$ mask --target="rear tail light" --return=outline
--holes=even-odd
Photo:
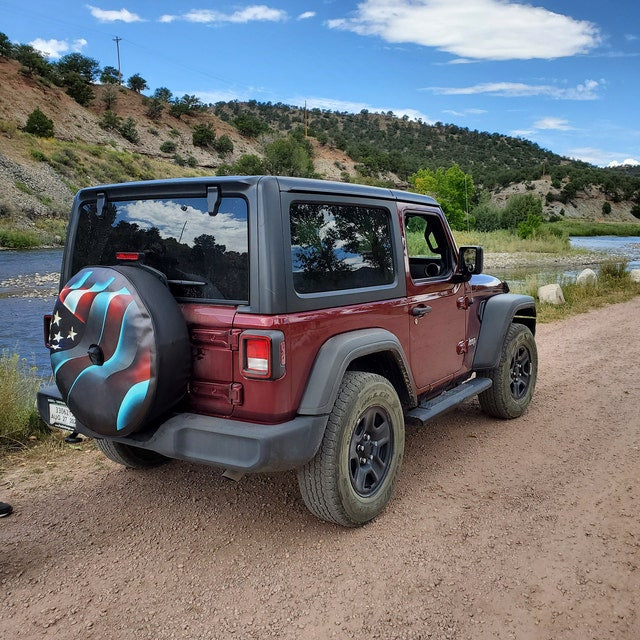
[[[271,367],[270,359],[271,349],[271,342],[269,338],[248,338],[246,341],[246,354],[245,371],[267,376]]]
[[[278,379],[284,375],[285,367],[284,334],[279,331],[258,330],[242,333],[240,343],[241,372],[246,378]]]

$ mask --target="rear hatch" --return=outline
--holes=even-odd
[[[67,280],[86,265],[113,265],[123,261],[155,269],[166,276],[169,287],[187,322],[192,342],[192,373],[189,399],[191,410],[222,415],[232,414],[237,386],[234,382],[233,352],[237,347],[237,332],[232,328],[238,304],[249,304],[248,201],[242,194],[222,194],[215,185],[193,182],[170,182],[143,187],[139,184],[87,190],[80,193],[75,205],[63,270],[63,280]]]

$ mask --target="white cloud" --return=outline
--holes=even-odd
[[[618,152],[613,152],[591,147],[582,147],[569,150],[565,155],[569,157],[602,167],[607,166],[611,167],[622,166],[633,166],[640,165],[640,162],[632,158],[623,159],[625,154]]]
[[[92,16],[101,22],[120,22],[131,23],[144,21],[138,14],[132,13],[125,8],[118,10],[104,10],[91,5],[87,5],[88,10],[89,9]]]
[[[32,47],[47,57],[54,59],[57,59],[64,55],[69,51],[76,52],[80,52],[87,44],[87,40],[83,39],[77,39],[71,44],[64,40],[58,40],[54,39],[46,40],[38,38],[28,43],[32,46]]]
[[[142,229],[157,227],[161,237],[165,238],[169,237],[180,238],[182,243],[193,245],[195,238],[205,234],[214,234],[217,244],[225,245],[228,250],[241,252],[246,250],[247,237],[247,228],[246,221],[240,219],[233,214],[222,211],[214,219],[189,205],[184,209],[178,203],[152,200],[135,201],[127,206],[126,210],[129,222],[138,224]]]
[[[205,24],[220,23],[246,23],[256,21],[264,21],[277,22],[286,20],[288,17],[287,13],[283,10],[271,8],[265,5],[251,5],[231,13],[224,13],[219,11],[204,9],[195,9],[180,15],[175,15],[167,14],[160,17],[159,22],[170,23],[176,20],[181,20],[189,22]]]
[[[608,167],[634,166],[640,166],[640,161],[632,158],[628,158],[620,162],[614,160],[614,161],[609,162]]]
[[[498,60],[523,59],[551,59],[584,53],[594,48],[601,40],[600,32],[594,24],[549,11],[543,8],[504,0],[466,0],[462,3],[445,0],[363,0],[352,17],[330,20],[327,24],[330,28],[346,30],[362,35],[378,36],[391,43],[408,43],[437,48],[463,58]]]
[[[553,85],[534,85],[522,83],[505,82],[483,83],[466,87],[427,87],[421,90],[429,91],[442,95],[472,95],[485,94],[502,97],[522,97],[545,96],[555,99],[568,100],[593,100],[598,99],[598,90],[604,82],[592,80],[585,80],[585,82],[574,87],[561,87]]]
[[[303,20],[315,17],[316,16],[316,12],[312,11],[306,11],[298,16],[297,20]]]
[[[515,137],[527,137],[531,136],[534,132],[533,130],[519,129],[514,130],[510,131],[509,135]]]
[[[533,127],[538,130],[558,130],[563,131],[574,130],[574,128],[570,126],[569,122],[565,119],[554,117],[546,117],[536,121],[533,125]]]
[[[443,110],[443,113],[459,117],[465,117],[469,115],[481,115],[487,113],[487,111],[482,109],[473,108],[469,108],[462,111],[450,110]]]
[[[315,97],[295,97],[284,101],[289,104],[304,105],[306,100],[307,107],[311,109],[316,108],[340,112],[357,113],[366,110],[372,113],[385,113],[392,111],[396,117],[402,117],[406,115],[409,119],[416,120],[420,119],[425,123],[431,123],[435,122],[426,115],[418,110],[409,108],[387,107],[373,106],[364,102],[350,101],[346,101],[329,98]]]

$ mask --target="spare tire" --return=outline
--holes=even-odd
[[[185,321],[161,274],[141,266],[118,266],[87,267],[78,272],[62,289],[55,304],[49,339],[54,378],[64,400],[78,421],[97,434],[105,436],[125,436],[140,430],[174,406],[186,393],[190,370],[190,341]]]

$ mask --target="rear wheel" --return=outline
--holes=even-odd
[[[161,465],[166,463],[171,460],[164,455],[148,450],[118,442],[104,439],[96,439],[96,443],[98,447],[105,456],[117,463],[132,469],[138,469],[149,468]]]
[[[494,368],[478,372],[478,376],[490,378],[493,382],[492,387],[478,395],[481,408],[486,413],[494,417],[509,419],[518,417],[524,413],[531,400],[537,379],[538,361],[537,350],[534,336],[526,326],[519,324],[512,324],[508,331],[503,344],[498,364]]]
[[[298,479],[303,499],[310,511],[323,520],[350,527],[361,525],[376,517],[385,507],[391,496],[404,451],[404,420],[400,402],[395,390],[387,379],[376,374],[361,372],[347,372],[330,416],[322,443],[315,457],[298,471]]]

